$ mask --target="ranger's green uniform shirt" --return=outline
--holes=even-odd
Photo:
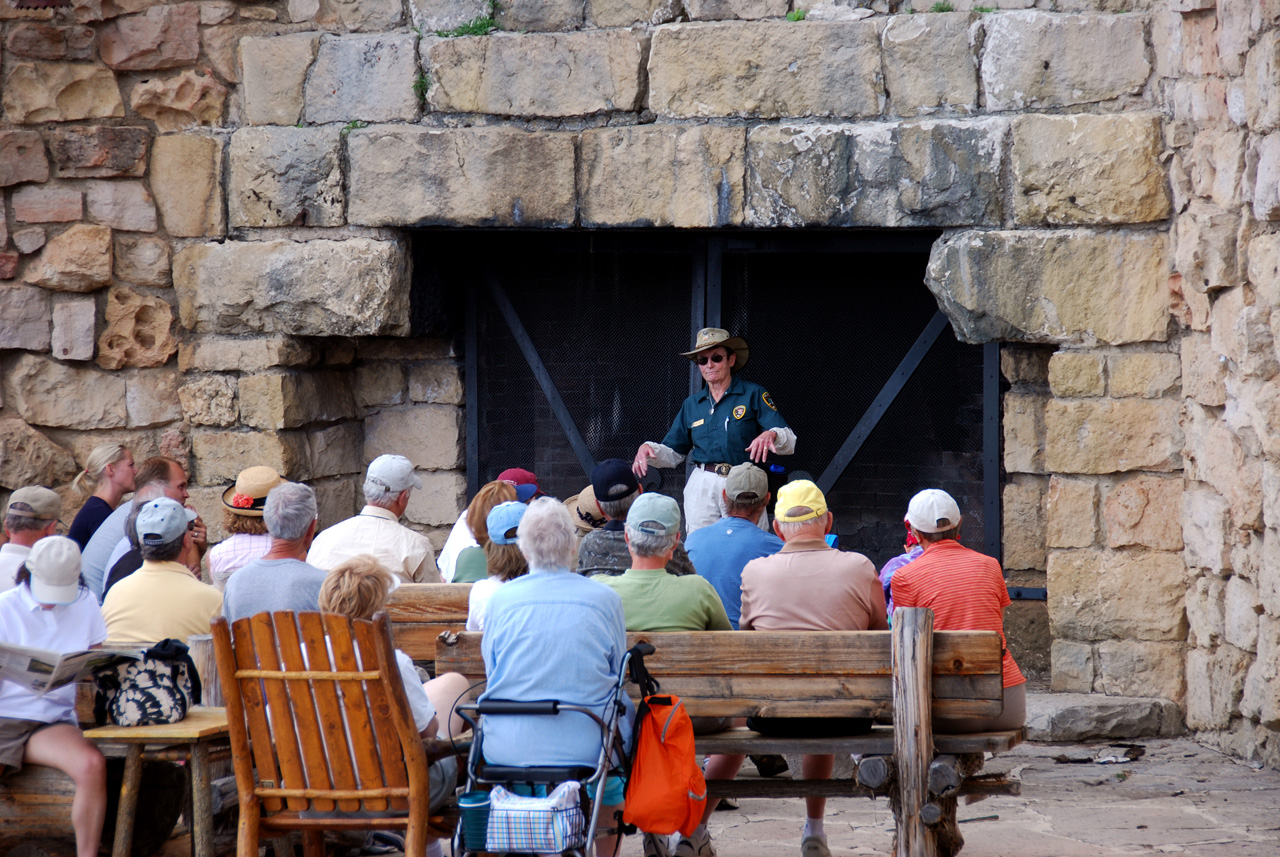
[[[598,576],[591,578],[612,587],[622,598],[627,631],[660,631],[733,630],[719,596],[709,582],[697,575],[675,576],[662,569],[644,570],[628,569],[620,576]]]
[[[786,428],[786,423],[775,407],[769,394],[761,385],[734,377],[719,403],[712,401],[709,388],[704,388],[686,399],[662,443],[681,455],[689,455],[693,463],[725,463],[737,465],[748,461],[747,446],[766,429]]]

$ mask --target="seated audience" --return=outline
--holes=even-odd
[[[138,514],[136,526],[143,562],[138,570],[114,585],[104,602],[102,610],[112,645],[148,646],[168,637],[185,642],[189,636],[209,633],[209,622],[221,612],[222,593],[194,577],[190,569],[177,560],[190,547],[196,514],[168,496],[144,503]]]
[[[18,570],[29,555],[32,548],[39,540],[55,534],[61,510],[61,499],[55,491],[39,486],[27,486],[12,492],[6,507],[3,526],[9,540],[0,547],[0,593],[15,587]]]
[[[399,520],[407,508],[412,490],[423,488],[409,459],[400,455],[381,455],[369,465],[363,485],[365,505],[358,514],[328,528],[315,537],[306,559],[310,565],[329,570],[355,555],[370,554],[406,583],[432,583],[441,582],[434,561],[434,552],[427,537],[400,524]]]
[[[271,547],[271,539],[263,519],[263,511],[268,493],[284,480],[274,469],[264,466],[256,466],[240,471],[234,485],[227,489],[222,495],[224,527],[229,536],[208,551],[208,563],[211,582],[220,590],[225,591],[227,581],[231,575],[252,561],[263,556]]]
[[[265,555],[248,563],[228,579],[223,599],[222,612],[229,622],[265,611],[314,611],[319,609],[319,594],[327,572],[304,562],[314,536],[317,520],[317,503],[314,491],[307,485],[283,481],[270,490],[265,500],[262,517],[269,533],[270,546]]]
[[[741,608],[741,577],[743,568],[751,560],[777,553],[784,545],[777,536],[760,528],[757,524],[766,508],[771,496],[768,490],[768,477],[764,470],[748,462],[732,467],[725,481],[722,500],[727,512],[719,521],[691,532],[686,539],[688,554],[699,575],[709,581],[719,596],[733,628],[737,631]]]
[[[165,486],[161,483],[151,483],[140,488],[135,494],[132,501],[132,508],[126,520],[126,536],[130,549],[111,565],[103,590],[103,599],[114,585],[137,570],[142,564],[142,556],[136,530],[137,515],[147,502],[165,496]],[[192,548],[184,548],[183,554],[177,560],[192,570],[193,575],[199,577],[199,553]]]
[[[1004,641],[1003,612],[1011,603],[999,561],[959,544],[961,515],[958,505],[950,495],[938,489],[926,489],[913,497],[908,506],[907,523],[923,548],[922,556],[895,573],[892,583],[896,606],[929,608],[934,611],[933,630],[996,630]],[[1024,726],[1026,712],[1025,679],[1011,654],[1006,649],[1003,658],[1004,710],[998,718],[934,719],[935,732],[959,733],[1007,730]]]
[[[0,679],[0,774],[20,770],[23,764],[40,765],[56,768],[71,777],[76,787],[70,809],[70,822],[75,834],[77,857],[97,857],[107,806],[106,762],[95,744],[85,739],[78,726],[75,708],[76,686],[72,684],[40,695],[15,682]],[[97,601],[81,581],[79,548],[70,538],[51,536],[37,542],[18,571],[18,586],[0,595],[0,640],[24,646],[66,652],[101,647],[108,634]]]
[[[568,512],[553,498],[532,500],[518,528],[517,544],[530,565],[529,574],[501,586],[488,601],[482,649],[488,680],[482,699],[531,701],[553,699],[590,707],[605,720],[611,719],[615,690],[627,647],[623,607],[616,591],[572,572],[575,546],[574,526]],[[499,765],[596,765],[602,744],[596,723],[580,713],[563,711],[553,716],[506,716],[487,718],[484,723],[483,753],[488,763]],[[622,781],[610,777],[603,790],[600,817],[607,825],[623,802]],[[620,725],[624,742],[629,743],[633,710],[628,696],[621,696],[627,711]],[[597,853],[612,854],[616,836],[597,839]]]
[[[563,503],[574,521],[576,528],[576,534],[579,544],[587,534],[604,525],[606,521],[595,499],[594,490],[591,485],[587,485],[581,492],[566,499]]]
[[[487,484],[479,490],[465,511],[465,522],[476,543],[458,552],[451,582],[459,583],[480,581],[485,579],[488,573],[484,549],[489,540],[486,521],[489,514],[499,504],[517,501],[518,491],[512,484],[502,481],[495,481]]]
[[[606,459],[598,464],[592,472],[592,484],[596,500],[607,522],[602,527],[586,534],[579,547],[577,569],[579,574],[589,576],[602,574],[620,575],[630,566],[631,558],[625,541],[624,524],[629,508],[643,492],[629,462],[618,459]],[[683,575],[696,573],[683,546],[677,544],[674,554],[666,569],[670,574]]]
[[[523,503],[513,501],[499,504],[489,513],[486,525],[486,543],[484,549],[487,565],[488,576],[472,585],[469,595],[469,607],[466,631],[483,631],[487,603],[499,586],[527,573],[528,565],[517,544],[517,528],[527,508]]]
[[[87,496],[87,500],[77,513],[67,534],[82,550],[99,527],[119,505],[123,496],[135,491],[135,469],[133,456],[129,449],[118,443],[109,443],[95,447],[87,460],[84,468],[73,481],[73,489],[81,496]]]
[[[904,523],[907,529],[905,541],[903,547],[903,553],[890,559],[880,571],[879,578],[885,593],[887,614],[891,624],[893,610],[895,606],[892,594],[892,580],[895,572],[920,557],[923,551],[915,534],[911,532],[910,523],[904,519]]]
[[[468,509],[462,512],[452,528],[440,553],[437,563],[443,582],[456,582],[454,578],[458,556],[465,548],[479,546],[468,522]],[[496,481],[504,482],[516,489],[517,496],[513,498],[521,502],[526,502],[541,494],[536,475],[529,471],[519,468],[509,468],[498,475]]]

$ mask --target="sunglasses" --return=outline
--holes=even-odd
[[[702,355],[695,358],[695,362],[700,366],[704,366],[709,362],[719,364],[725,360],[725,354],[718,352],[710,356]]]

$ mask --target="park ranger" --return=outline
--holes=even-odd
[[[796,436],[779,413],[768,391],[758,384],[739,378],[733,373],[746,365],[750,352],[745,340],[716,327],[699,330],[692,351],[681,354],[697,364],[707,386],[686,399],[662,443],[643,442],[634,457],[633,472],[643,478],[649,466],[676,467],[688,456],[696,466],[683,492],[688,533],[717,521],[727,513],[722,494],[729,469],[748,460],[764,464],[769,453],[788,455],[794,452]],[[758,525],[767,529],[767,515],[762,512]]]

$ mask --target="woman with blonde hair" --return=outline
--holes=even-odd
[[[478,545],[459,551],[452,582],[457,583],[483,581],[488,575],[488,565],[484,549],[489,541],[487,519],[491,511],[500,504],[517,500],[517,488],[509,482],[499,480],[488,483],[479,490],[468,507],[465,517],[467,524]]]
[[[129,449],[118,443],[109,443],[96,446],[90,454],[83,469],[73,481],[73,487],[77,493],[88,498],[75,517],[68,534],[82,550],[97,530],[116,508],[125,494],[135,491],[135,468],[133,456]]]

